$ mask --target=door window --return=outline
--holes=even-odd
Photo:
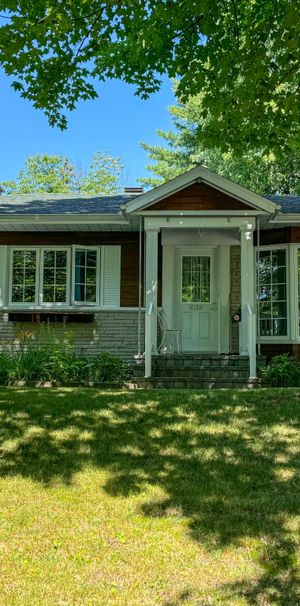
[[[211,261],[210,256],[198,256],[194,255],[192,256],[182,256],[182,278],[181,299],[182,303],[210,303],[210,283]]]

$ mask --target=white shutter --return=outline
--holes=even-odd
[[[101,284],[102,286],[101,299],[103,307],[120,307],[120,276],[121,254],[121,246],[103,246],[101,249],[101,256],[102,260],[101,264],[102,270],[102,277]]]
[[[7,263],[7,246],[0,245],[0,307],[4,307],[8,299],[8,293],[7,291],[8,287],[8,283],[7,276],[8,278]]]

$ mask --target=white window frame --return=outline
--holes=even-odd
[[[100,298],[101,278],[100,274],[101,246],[72,245],[72,264],[71,287],[71,302],[72,306],[77,307],[95,307],[100,306]],[[96,250],[96,302],[84,302],[75,300],[75,263],[76,251],[80,250]]]
[[[40,256],[40,266],[38,301],[39,306],[46,308],[56,308],[65,307],[70,305],[70,299],[71,277],[71,252],[69,247],[59,246],[44,246],[39,248]],[[43,302],[44,276],[44,251],[62,251],[67,253],[66,276],[66,302]]]
[[[25,309],[31,309],[38,305],[39,287],[39,276],[40,258],[39,247],[33,246],[18,246],[16,247],[10,247],[9,250],[9,305],[14,306]],[[21,251],[25,251],[27,250],[32,251],[36,251],[36,257],[35,280],[35,298],[34,302],[16,302],[12,300],[13,280],[13,258],[14,252]]]
[[[110,245],[89,246],[76,244],[68,246],[51,245],[31,246],[7,246],[8,260],[8,274],[7,287],[8,285],[7,305],[8,309],[39,310],[43,309],[48,310],[71,310],[79,309],[83,310],[92,309],[98,310],[105,309],[121,309],[120,302],[118,306],[104,305],[104,297],[103,270],[102,265],[104,256],[102,250]],[[43,302],[43,289],[44,251],[62,250],[67,252],[67,298],[66,303],[59,302],[55,303]],[[14,251],[26,251],[24,250],[36,251],[35,297],[34,302],[26,303],[22,302],[20,303],[12,301],[13,271],[12,273]],[[96,302],[83,302],[75,301],[75,256],[76,250],[95,250],[97,254],[96,259]],[[121,269],[121,246],[117,245],[111,245],[119,248],[119,261]],[[121,273],[119,279],[120,281],[119,286],[121,289]]]
[[[261,251],[286,250],[286,287],[287,323],[287,334],[280,336],[276,335],[260,336],[260,324],[258,327],[259,335],[259,339],[261,343],[286,343],[291,341],[291,310],[292,306],[291,287],[292,280],[291,279],[291,269],[290,256],[289,252],[290,246],[287,244],[274,244],[270,245],[263,245],[258,247],[260,248],[255,250],[258,254],[255,255],[258,263],[258,256]],[[258,297],[259,295],[257,285],[257,268],[256,271],[256,307],[258,307]]]
[[[290,256],[291,288],[291,334],[293,342],[300,342],[300,323],[299,300],[299,290],[300,282],[298,274],[298,249],[300,252],[300,243],[294,243],[289,245],[290,253],[289,258]]]

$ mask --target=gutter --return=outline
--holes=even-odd
[[[0,223],[7,224],[7,223],[14,224],[129,224],[129,221],[125,219],[123,215],[119,215],[113,214],[114,215],[98,214],[75,214],[58,215],[45,215],[37,214],[27,215],[23,214],[15,215],[0,215]]]

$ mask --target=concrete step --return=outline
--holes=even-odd
[[[173,378],[167,377],[153,377],[149,379],[141,378],[135,378],[127,386],[133,389],[143,389],[147,388],[160,389],[229,389],[233,388],[242,389],[246,389],[255,388],[260,386],[259,380],[251,381],[249,379],[233,378],[212,377],[208,379],[180,377]]]
[[[164,377],[176,378],[182,376],[186,378],[195,378],[203,379],[212,377],[237,378],[248,378],[249,374],[249,366],[213,366],[209,365],[199,366],[189,366],[173,367],[153,365],[152,370],[153,377],[157,378]],[[144,377],[144,366],[138,366],[134,368],[134,377]]]

